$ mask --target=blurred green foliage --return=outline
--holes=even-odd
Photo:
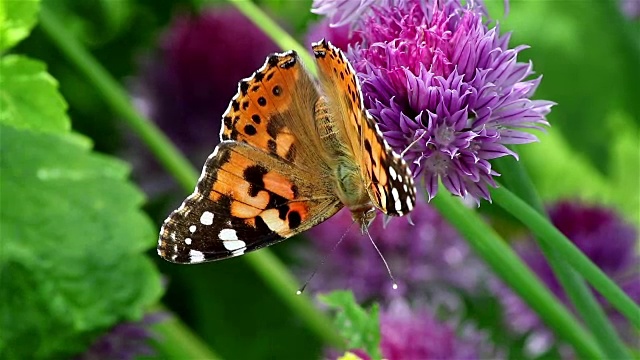
[[[343,337],[347,342],[347,349],[362,349],[374,359],[381,359],[380,344],[381,335],[380,330],[379,308],[377,304],[372,305],[371,309],[367,310],[363,309],[357,302],[351,291],[335,291],[329,294],[320,296],[320,300],[331,308],[337,311],[336,318],[336,324],[338,329]]]
[[[0,358],[56,358],[69,356],[85,350],[97,336],[119,322],[140,319],[149,306],[157,302],[161,292],[160,275],[150,258],[143,252],[154,246],[155,227],[140,208],[144,200],[141,192],[126,180],[130,168],[123,161],[91,151],[91,141],[84,136],[70,132],[71,124],[66,112],[67,104],[58,92],[56,80],[48,74],[44,63],[19,55],[4,55],[0,61],[0,187],[1,250],[0,255],[0,329]],[[3,46],[12,45],[28,35],[35,18],[33,8],[9,12],[11,21],[2,21]],[[15,1],[2,1],[0,8],[15,6]]]
[[[525,44],[532,47],[521,53],[520,61],[530,59],[537,74],[543,75],[543,80],[534,98],[551,100],[557,103],[548,117],[551,127],[548,135],[542,135],[540,144],[522,146],[517,149],[537,188],[545,201],[567,198],[610,204],[625,214],[629,221],[640,224],[640,110],[638,106],[640,75],[640,22],[632,23],[619,12],[615,1],[549,2],[516,1],[511,1],[508,16],[499,19],[501,31],[512,31],[511,46]],[[492,14],[500,14],[502,1],[489,1],[488,5]]]

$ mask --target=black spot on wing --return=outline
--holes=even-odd
[[[257,132],[256,128],[252,125],[250,124],[246,124],[244,128],[244,131],[247,135],[252,136],[256,134]]]
[[[264,188],[264,181],[263,179],[264,175],[268,173],[268,170],[264,167],[260,165],[254,165],[246,168],[243,173],[243,178],[250,184],[249,188],[248,193],[251,197],[257,196],[258,192]]]
[[[239,83],[239,87],[240,91],[243,96],[246,96],[249,88],[249,83],[246,81],[244,80]]]
[[[290,211],[288,214],[288,224],[291,229],[295,229],[296,228],[301,224],[301,217],[298,211]]]

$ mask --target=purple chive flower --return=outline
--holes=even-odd
[[[389,360],[402,359],[454,359],[458,360],[473,359],[492,359],[501,358],[502,354],[498,350],[491,342],[487,334],[479,331],[472,325],[467,323],[460,323],[457,319],[442,320],[436,315],[437,312],[428,307],[413,309],[404,301],[396,300],[386,309],[381,312],[380,322],[381,336],[380,349],[384,358]]]
[[[144,356],[152,356],[157,355],[151,344],[157,340],[157,336],[151,332],[150,326],[165,319],[165,315],[160,313],[147,314],[140,322],[128,322],[117,325],[105,334],[96,340],[86,352],[76,358],[80,360],[112,359],[131,360]]]
[[[554,225],[602,270],[609,276],[636,302],[640,302],[640,258],[637,253],[638,233],[632,226],[626,223],[611,209],[571,202],[561,202],[550,208],[549,215]],[[510,329],[519,334],[527,334],[526,349],[531,355],[538,355],[545,352],[554,345],[555,340],[552,334],[544,325],[539,317],[515,294],[503,284],[497,283],[495,287],[504,310],[504,317]],[[531,239],[527,241],[519,241],[515,246],[517,252],[526,263],[561,301],[569,306],[569,302],[560,285],[535,243]],[[599,301],[623,338],[637,347],[637,334],[626,320],[602,297],[598,296]]]
[[[392,289],[392,282],[379,255],[366,235],[362,235],[356,226],[351,226],[353,221],[348,211],[341,211],[329,220],[309,231],[310,245],[300,250],[306,268],[299,272],[301,277],[307,276],[320,261],[325,261],[309,284],[309,292],[326,292],[339,289],[351,289],[358,300],[363,301],[375,299],[385,301],[402,296],[414,299],[427,296],[431,296],[435,293],[446,294],[449,290],[473,293],[479,292],[488,273],[483,264],[471,251],[466,243],[452,227],[434,210],[425,202],[418,202],[411,214],[415,226],[402,219],[393,219],[385,230],[383,217],[379,217],[374,220],[369,229],[372,238],[387,261],[398,285],[397,289]],[[337,248],[333,249],[336,243],[349,228],[349,231]]]
[[[200,14],[183,14],[176,17],[160,39],[157,53],[147,57],[142,73],[136,81],[135,88],[138,107],[164,131],[168,134],[178,147],[196,163],[201,164],[218,142],[222,115],[237,90],[237,83],[260,67],[268,54],[279,49],[273,41],[236,9],[216,7],[204,11]]]
[[[361,79],[366,106],[377,120],[388,142],[399,152],[406,150],[405,156],[415,176],[423,175],[430,199],[438,192],[438,179],[453,195],[470,196],[477,201],[490,198],[488,186],[496,186],[493,177],[499,175],[491,166],[490,159],[510,155],[517,158],[517,154],[504,145],[523,144],[537,141],[537,137],[522,130],[529,129],[540,129],[548,124],[545,118],[553,102],[530,99],[542,78],[526,80],[532,73],[532,64],[517,62],[517,56],[526,46],[510,49],[508,45],[510,34],[500,35],[497,27],[489,29],[483,21],[484,7],[471,3],[463,7],[457,0],[423,4],[418,1],[398,1],[398,6],[377,7],[361,26],[356,28],[363,40],[362,44],[352,49],[349,55]]]

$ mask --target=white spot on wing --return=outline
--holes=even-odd
[[[397,176],[397,174],[395,170],[391,165],[389,168],[389,173],[392,179],[395,180],[396,180]]]
[[[196,225],[192,225],[189,227],[189,231],[192,233],[194,233],[195,232],[197,228]]]
[[[225,229],[221,230],[218,236],[220,240],[227,241],[239,240],[238,239],[237,234],[235,230],[231,229]]]
[[[246,244],[244,241],[238,240],[228,240],[223,242],[224,245],[227,250],[231,251],[235,251],[237,250],[246,248]]]
[[[397,188],[393,188],[392,190],[392,194],[395,204],[395,210],[399,212],[402,210],[402,206],[401,202]]]
[[[219,236],[220,240],[222,240],[224,246],[227,250],[232,251],[232,255],[236,256],[244,254],[245,249],[247,244],[243,241],[238,239],[236,231],[232,229],[224,229],[220,231]]]
[[[239,250],[232,251],[232,256],[239,256],[244,254],[245,250],[244,246],[243,248],[237,249]]]
[[[409,210],[410,212],[413,208],[413,203],[410,197],[409,198],[408,196],[406,202]]]
[[[194,263],[197,262],[201,262],[205,260],[204,254],[202,252],[194,250],[190,250],[190,262]]]
[[[185,240],[184,240],[186,245],[191,245],[192,241],[192,239],[190,238],[185,238]]]
[[[204,225],[211,225],[213,222],[214,214],[208,211],[206,211],[201,215],[200,222]]]

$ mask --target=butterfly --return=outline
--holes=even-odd
[[[314,81],[294,50],[268,56],[263,66],[250,77],[240,81],[237,92],[223,115],[220,143],[206,161],[194,192],[165,220],[160,232],[157,250],[160,257],[175,263],[197,263],[234,257],[273,244],[300,233],[326,220],[345,206],[351,211],[353,219],[365,230],[374,218],[377,209],[388,215],[401,216],[411,211],[415,204],[415,188],[412,175],[404,160],[385,141],[376,122],[364,108],[362,93],[355,71],[341,50],[324,39],[312,45],[319,71],[319,81]]]

